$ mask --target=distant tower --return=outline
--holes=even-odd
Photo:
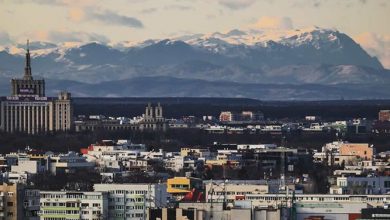
[[[54,128],[55,130],[59,130],[66,131],[71,129],[73,124],[73,118],[72,120],[73,111],[73,107],[70,93],[65,91],[59,92],[58,99],[54,101]]]
[[[25,67],[25,73],[23,79],[26,80],[33,80],[31,68],[31,61],[29,49],[29,40],[27,40],[26,52]]]
[[[283,136],[281,142],[281,157],[280,174],[280,190],[286,190],[286,182],[285,165],[286,156],[285,141],[285,136]]]
[[[146,105],[145,114],[145,121],[149,122],[150,121],[153,119],[153,109],[151,105],[151,103],[148,103],[147,107]]]
[[[162,106],[161,106],[159,102],[158,104],[155,108],[155,117],[157,121],[161,121],[163,118]]]
[[[29,48],[29,42],[27,39],[25,63],[24,74],[24,75],[22,79],[12,79],[11,81],[12,87],[11,94],[12,96],[27,97],[44,97],[45,95],[45,81],[42,79],[34,80],[32,76],[31,61],[30,53]]]

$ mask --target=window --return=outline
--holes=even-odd
[[[390,188],[390,181],[384,181],[384,187],[386,188]]]

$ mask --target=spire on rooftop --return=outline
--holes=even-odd
[[[26,56],[25,73],[23,78],[26,80],[32,80],[33,78],[32,79],[31,65],[31,61],[29,49],[29,40],[27,40],[26,51],[27,51]]]

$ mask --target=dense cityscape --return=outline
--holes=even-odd
[[[388,204],[390,197],[390,153],[389,149],[390,121],[390,110],[379,110],[377,119],[356,118],[341,120],[327,120],[315,115],[309,115],[299,119],[270,119],[261,111],[223,111],[218,115],[206,115],[202,117],[184,116],[177,118],[164,118],[164,106],[159,102],[146,104],[144,114],[130,118],[126,116],[117,117],[101,115],[73,115],[74,109],[70,92],[62,91],[57,98],[45,97],[45,79],[33,79],[29,48],[27,44],[24,78],[12,80],[11,95],[1,99],[1,128],[3,137],[15,134],[33,136],[49,134],[56,136],[66,135],[89,134],[99,132],[123,135],[121,139],[100,139],[72,150],[63,149],[54,151],[37,146],[19,146],[16,151],[3,152],[0,158],[1,176],[1,215],[3,219],[191,219],[369,219],[388,219],[390,215]],[[173,131],[179,136],[201,135],[220,138],[221,142],[206,139],[192,145],[173,144],[174,139],[161,139],[157,142],[149,142],[154,138]],[[321,138],[330,137],[332,141],[323,140],[322,145],[311,147],[288,143],[293,136]],[[348,135],[379,137],[385,140],[375,145],[375,138],[365,142],[347,142]],[[144,141],[135,142],[129,138],[143,134]]]
[[[390,0],[110,0],[0,0],[0,220],[390,220],[390,24]]]

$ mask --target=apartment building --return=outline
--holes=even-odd
[[[265,182],[253,180],[242,181],[240,180],[236,180],[224,181],[220,180],[218,181],[204,181],[206,197],[206,201],[221,202],[225,201],[232,202],[238,200],[243,200],[246,194],[265,194],[269,192],[269,187]]]
[[[93,220],[100,220],[107,219],[108,207],[107,193],[103,192],[83,192],[77,191],[73,192],[67,191],[40,191],[40,209],[39,216],[41,220],[63,219],[82,220],[86,219]]]
[[[3,220],[22,220],[24,219],[22,214],[23,212],[23,208],[22,210],[23,205],[19,203],[23,203],[23,188],[21,185],[17,184],[9,184],[3,183],[0,187],[0,219]]]
[[[94,192],[108,192],[108,219],[135,220],[146,218],[148,208],[162,207],[166,207],[169,196],[167,193],[167,188],[166,184],[94,184]]]
[[[336,185],[332,186],[329,191],[330,194],[385,194],[390,193],[390,176],[369,176],[365,177],[349,176],[347,177],[336,177]]]
[[[374,152],[374,148],[367,143],[345,143],[341,145],[339,150],[341,155],[351,155],[367,160],[372,160],[372,159]]]

